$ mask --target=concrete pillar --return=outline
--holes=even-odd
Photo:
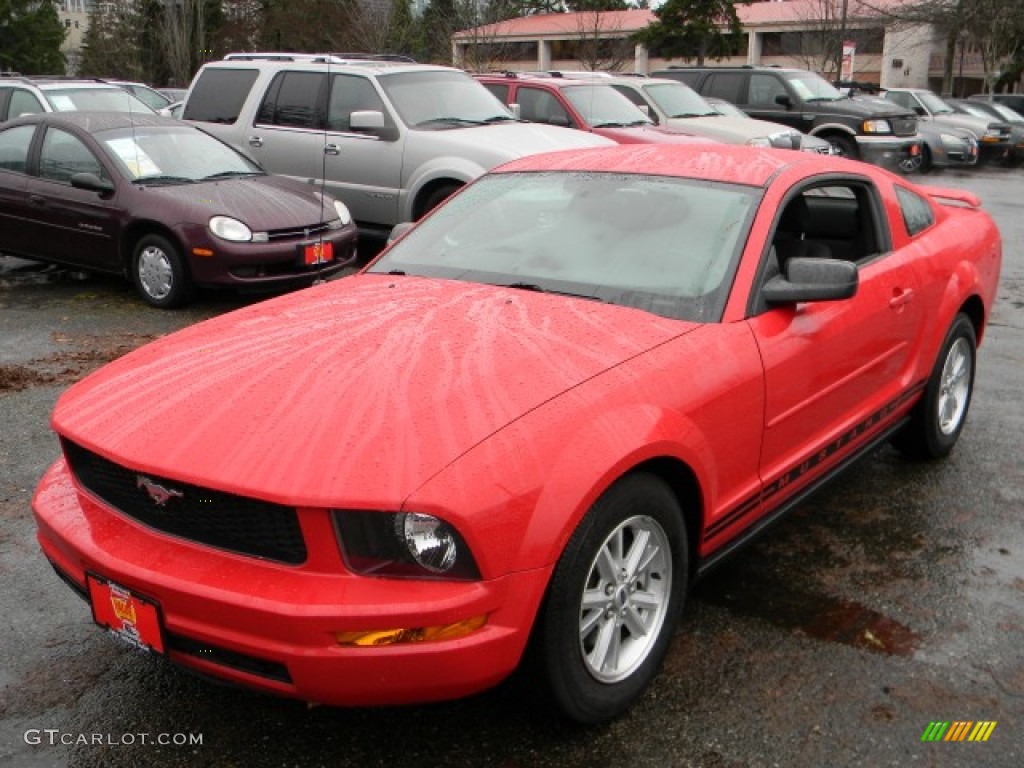
[[[544,40],[538,40],[538,70],[543,71],[551,70],[551,45],[550,41]]]
[[[748,41],[747,64],[755,66],[761,64],[762,54],[762,32],[749,31],[748,36]]]
[[[635,45],[634,60],[634,74],[647,75],[649,71],[649,52],[645,45],[641,44]]]

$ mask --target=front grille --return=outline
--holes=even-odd
[[[268,231],[268,237],[270,241],[290,239],[308,239],[318,236],[322,233],[328,231],[329,227],[325,221],[321,223],[313,224],[303,227],[295,227]]]
[[[61,441],[64,453],[77,480],[95,496],[127,516],[156,530],[191,541],[242,554],[295,565],[305,561],[307,554],[295,508],[209,489],[131,470],[108,460],[66,439]]]
[[[913,136],[917,131],[917,121],[916,117],[906,117],[902,118],[895,118],[891,119],[892,127],[894,134],[898,136]]]

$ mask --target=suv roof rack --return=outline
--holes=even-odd
[[[347,63],[353,61],[367,61],[401,63],[416,63],[413,58],[399,54],[380,54],[349,52],[343,53],[318,53],[268,52],[237,52],[225,54],[224,60],[257,61],[299,61],[317,63]]]

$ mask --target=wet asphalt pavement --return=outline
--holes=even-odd
[[[0,766],[375,766],[540,768],[554,766],[747,768],[757,766],[925,766],[1014,767],[1024,765],[1024,407],[1024,170],[984,169],[971,174],[936,174],[916,181],[975,190],[998,222],[1006,244],[999,300],[979,356],[976,389],[967,426],[952,457],[936,464],[909,463],[886,447],[861,462],[695,588],[662,674],[638,705],[611,725],[586,730],[553,720],[531,704],[528,687],[508,685],[466,701],[376,711],[317,708],[215,685],[121,645],[93,625],[87,605],[62,584],[38,552],[29,506],[32,489],[59,449],[48,427],[49,412],[63,388],[103,363],[161,334],[254,300],[210,294],[183,312],[164,312],[144,307],[126,283],[0,257]],[[921,742],[932,721],[996,722],[986,743]]]

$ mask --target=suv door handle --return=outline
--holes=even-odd
[[[261,137],[257,136],[248,136],[248,142],[251,146],[256,147],[260,147],[263,145],[263,141]]]
[[[28,196],[28,200],[30,204],[37,207],[41,207],[45,206],[46,202],[45,198],[38,195],[32,194]]]
[[[325,143],[323,151],[325,155],[329,155],[336,156],[340,155],[340,149],[339,145],[332,143],[326,145]]]

